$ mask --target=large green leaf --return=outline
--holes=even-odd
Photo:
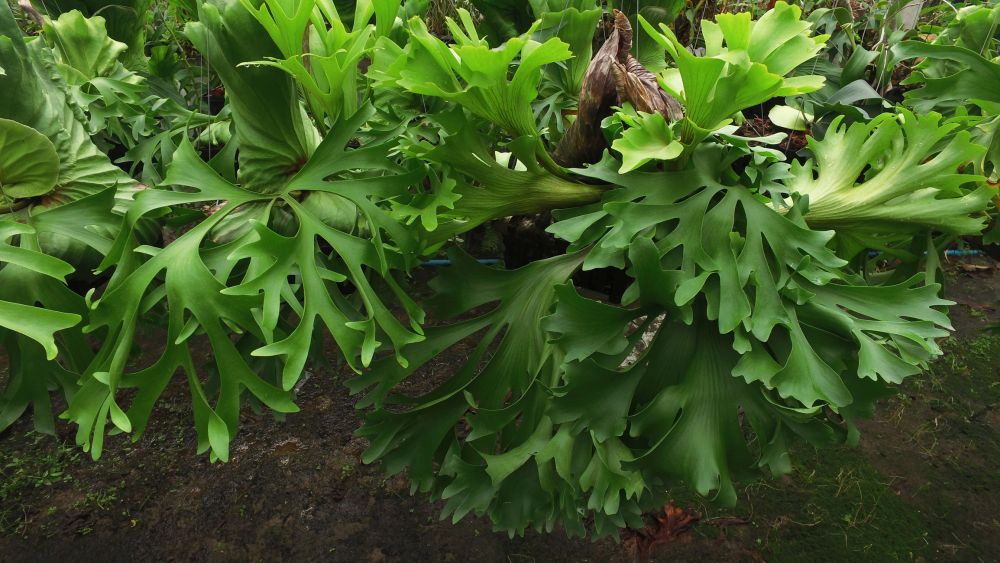
[[[72,266],[40,251],[37,232],[52,229],[38,218],[54,215],[80,205],[72,204],[31,219],[30,225],[0,220],[0,339],[8,357],[9,379],[0,393],[0,430],[9,427],[31,404],[35,427],[39,431],[55,434],[50,397],[50,386],[60,389],[68,399],[78,387],[76,375],[69,370],[80,369],[91,357],[90,347],[78,330],[67,330],[77,326],[87,311],[82,298],[67,287],[64,278],[74,271]],[[75,228],[87,227],[85,213],[76,219]],[[111,191],[104,197],[104,204],[110,204]],[[58,354],[63,365],[54,361]]]
[[[87,18],[79,11],[63,12],[56,20],[47,21],[44,26],[44,37],[61,62],[61,68],[71,83],[78,84],[100,76],[109,74],[117,63],[119,56],[128,48],[125,44],[111,39],[106,30],[104,17],[97,16]]]
[[[115,276],[93,308],[89,330],[107,329],[108,336],[67,414],[79,424],[78,441],[100,456],[108,418],[121,430],[141,433],[155,402],[176,369],[183,368],[191,387],[200,451],[211,450],[214,457],[227,460],[229,439],[236,434],[244,389],[277,412],[294,412],[290,391],[300,377],[315,342],[316,320],[320,318],[352,368],[368,364],[384,336],[397,352],[396,362],[406,365],[402,348],[421,339],[422,310],[408,298],[390,271],[405,266],[415,253],[414,239],[379,206],[384,201],[400,195],[424,175],[399,168],[388,156],[392,140],[348,150],[347,145],[374,110],[367,105],[350,120],[339,123],[310,158],[276,193],[265,194],[229,183],[197,156],[189,142],[180,145],[164,183],[191,191],[147,190],[139,194],[127,217],[127,226],[134,226],[145,216],[173,206],[222,201],[222,206],[165,248],[131,247],[128,231],[123,231],[105,265],[118,264]],[[130,374],[125,369],[142,313],[162,302],[168,310],[168,344],[153,368]],[[328,224],[298,200],[314,192],[334,195],[352,204],[366,227],[365,238]],[[205,334],[214,353],[213,385],[205,387],[191,363],[189,344],[194,334]],[[409,317],[411,327],[404,326],[368,278],[377,277],[388,286]],[[283,357],[281,374],[273,381],[255,371],[252,357]],[[117,403],[121,388],[140,389],[128,411],[123,413]],[[284,235],[275,217],[279,209],[292,217],[292,233]],[[211,245],[207,236],[220,228],[232,233],[222,245]],[[335,284],[349,281],[357,292],[350,297]],[[238,346],[228,337],[232,329],[244,335]],[[297,320],[289,322],[282,312],[293,311]],[[357,176],[356,169],[367,170],[367,175]],[[138,264],[142,254],[152,258]]]
[[[537,89],[543,66],[569,59],[572,55],[567,45],[555,36],[540,44],[530,38],[537,25],[523,35],[509,40],[500,47],[491,50],[485,38],[479,36],[468,12],[460,10],[464,29],[449,18],[448,24],[456,43],[450,46],[430,34],[423,22],[415,18],[410,21],[411,40],[391,71],[398,79],[399,86],[413,93],[444,98],[464,107],[473,113],[503,128],[514,137],[538,135],[531,105],[537,95]],[[511,77],[509,71],[512,62],[520,56],[519,62]]]
[[[44,136],[30,127],[8,119],[0,119],[0,191],[4,200],[4,206],[9,209],[16,199],[27,198],[43,195],[51,191],[57,182],[59,171],[59,158],[52,143]]]
[[[919,117],[904,109],[898,114],[883,114],[868,122],[842,126],[842,118],[836,118],[821,141],[810,139],[809,145],[814,157],[804,163],[794,162],[791,168],[792,177],[785,183],[789,192],[809,197],[805,219],[812,226],[857,234],[874,233],[898,234],[923,229],[932,229],[958,234],[976,234],[983,229],[985,218],[980,214],[997,191],[985,186],[985,177],[963,171],[963,165],[977,161],[987,149],[970,140],[969,131],[956,130],[957,124],[942,124],[940,114],[932,113]]]
[[[381,460],[389,474],[407,468],[415,488],[446,500],[445,512],[456,520],[471,512],[490,515],[496,528],[514,533],[530,526],[549,529],[559,522],[572,532],[583,533],[581,508],[584,501],[580,474],[588,461],[598,456],[593,446],[582,442],[578,466],[573,450],[573,436],[557,432],[544,410],[550,388],[558,382],[560,357],[539,326],[539,318],[549,313],[555,298],[555,288],[565,283],[582,261],[583,254],[572,254],[535,262],[516,271],[499,271],[482,266],[464,253],[452,252],[452,267],[433,282],[441,316],[448,319],[476,309],[476,316],[427,330],[427,340],[405,349],[410,362],[406,368],[385,360],[376,363],[371,371],[348,383],[355,393],[372,388],[358,405],[379,407],[367,415],[359,434],[372,442],[364,457],[365,462]],[[481,332],[466,360],[454,369],[451,376],[433,390],[420,396],[389,395],[392,390],[441,352]],[[612,516],[620,519],[617,508]]]
[[[557,37],[568,45],[572,58],[561,64],[554,64],[543,66],[543,72],[556,82],[564,93],[574,97],[579,93],[586,70],[590,64],[593,52],[593,41],[602,12],[593,0],[579,0],[567,3],[561,0],[530,0],[536,18],[540,20],[534,36],[538,42],[543,43],[553,37]]]
[[[138,183],[111,162],[106,154],[93,143],[84,124],[84,118],[69,97],[67,86],[58,73],[50,71],[55,64],[51,52],[43,41],[34,41],[26,45],[8,7],[4,6],[0,8],[0,65],[6,72],[0,76],[0,94],[6,102],[0,106],[0,118],[12,120],[32,128],[50,140],[58,156],[59,174],[56,185],[44,202],[46,207],[61,205],[97,194],[113,186],[118,188],[116,205],[121,212],[138,188]],[[119,220],[109,213],[107,221],[102,227],[109,236],[113,233]]]
[[[235,1],[213,0],[199,7],[199,21],[188,23],[184,33],[208,60],[221,79],[229,96],[235,135],[239,145],[239,181],[248,189],[261,192],[276,192],[301,168],[320,142],[319,135],[300,105],[292,79],[282,71],[268,66],[239,66],[243,64],[279,57],[281,52],[265,35],[260,24],[242,3]]]
[[[194,193],[147,190],[139,194],[127,218],[130,227],[149,212],[169,205],[224,200],[227,205],[163,249],[140,247],[134,251],[153,255],[147,262],[139,263],[132,250],[121,248],[110,255],[116,266],[116,274],[93,308],[87,331],[106,330],[104,345],[84,374],[83,386],[71,402],[66,416],[78,424],[77,441],[98,458],[102,452],[105,427],[109,418],[121,431],[142,431],[153,402],[177,369],[183,367],[191,385],[200,452],[211,448],[215,456],[227,460],[229,437],[238,427],[239,409],[244,388],[248,389],[267,406],[284,413],[297,410],[286,392],[255,375],[229,336],[230,325],[263,339],[251,310],[260,306],[257,298],[220,295],[232,264],[216,264],[199,249],[207,233],[238,206],[260,199],[260,195],[237,188],[218,178],[201,178],[191,145],[182,145],[172,167],[189,171],[202,180]],[[162,300],[168,304],[167,346],[153,367],[135,374],[125,374],[141,315]],[[213,409],[187,351],[190,338],[196,329],[204,332],[211,344],[218,373],[218,402]],[[129,413],[124,413],[117,403],[120,388],[139,388]],[[132,240],[130,229],[125,229],[118,239]],[[230,244],[230,248],[246,240],[242,239]],[[222,245],[214,254],[228,250]]]
[[[1000,62],[986,58],[1000,19],[1000,6],[968,6],[960,10],[947,29],[930,44],[916,41],[905,41],[892,46],[894,61],[922,58],[902,84],[919,86],[906,91],[903,100],[919,114],[934,110],[948,115],[955,114],[957,121],[972,131],[974,141],[988,148],[976,165],[979,172],[994,179],[1000,166],[1000,95],[995,85],[1000,79]]]
[[[4,297],[13,301],[0,301],[0,327],[23,334],[41,344],[45,350],[47,359],[51,360],[55,358],[58,351],[53,337],[54,333],[77,324],[80,319],[78,315],[51,310],[38,309],[29,297],[34,297],[34,292],[28,295],[18,295],[14,287],[4,287],[3,292]],[[2,221],[0,225],[0,264],[4,265],[0,273],[9,282],[13,281],[9,274],[15,270],[20,270],[30,275],[38,274],[63,282],[65,277],[73,271],[72,266],[58,259],[39,252],[32,236],[36,234],[34,228],[9,221]],[[13,237],[23,237],[24,242],[17,246],[10,244]]]
[[[78,280],[92,279],[89,271],[111,247],[111,240],[122,219],[114,210],[122,213],[139,185],[109,161],[108,155],[91,141],[82,116],[57,68],[56,60],[44,41],[36,40],[26,45],[7,5],[0,6],[0,88],[0,117],[5,133],[31,131],[18,143],[5,144],[4,157],[19,157],[12,167],[28,163],[45,185],[31,189],[24,196],[45,195],[18,202],[6,209],[2,218],[6,226],[0,278],[0,298],[5,304],[5,328],[1,337],[9,362],[10,377],[0,398],[0,428],[7,426],[31,405],[37,429],[51,433],[55,431],[49,399],[50,390],[59,389],[68,400],[74,395],[79,385],[76,373],[83,370],[93,355],[89,344],[77,327],[87,312],[83,297],[68,288],[63,280],[72,273]]]
[[[726,120],[742,109],[756,105],[775,97],[806,93],[819,89],[823,83],[822,76],[806,75],[786,78],[795,68],[818,53],[825,43],[826,36],[810,36],[811,23],[800,19],[801,8],[780,1],[758,20],[751,20],[751,13],[719,14],[714,22],[702,20],[702,33],[705,39],[705,56],[694,56],[677,39],[669,27],[661,22],[658,31],[642,17],[640,22],[647,33],[664,48],[677,65],[676,69],[667,70],[661,76],[661,85],[685,106],[686,123],[693,128],[686,136],[686,141],[699,140],[705,133],[695,133],[715,130],[726,124]]]
[[[664,173],[616,174],[617,163],[606,161],[586,172],[622,188],[606,194],[604,203],[568,213],[550,229],[579,247],[593,247],[583,268],[613,265],[626,268],[635,281],[623,298],[627,308],[585,300],[571,292],[561,292],[555,314],[545,322],[566,355],[565,382],[549,410],[552,422],[588,430],[600,440],[627,436],[631,454],[624,456],[624,470],[638,470],[647,483],[683,480],[703,495],[714,489],[722,502],[736,502],[734,481],[765,465],[778,474],[790,470],[786,441],[794,434],[820,444],[856,436],[851,421],[867,412],[888,385],[918,372],[940,350],[934,342],[950,329],[936,285],[924,285],[920,276],[894,286],[876,286],[853,274],[825,245],[833,233],[810,230],[796,206],[781,215],[744,187],[718,181],[720,154],[706,147],[694,154],[693,169]],[[746,432],[752,431],[760,450],[748,447]],[[828,412],[838,412],[849,424],[844,428]],[[649,347],[639,348],[635,337],[642,334]]]
[[[280,49],[282,57],[243,65],[260,64],[277,68],[286,72],[300,84],[322,130],[328,121],[335,122],[339,116],[350,117],[358,109],[359,62],[369,49],[372,37],[386,34],[383,25],[387,19],[391,28],[400,1],[381,0],[376,6],[367,5],[368,9],[377,11],[378,27],[358,25],[367,19],[363,16],[364,6],[358,5],[360,18],[355,19],[355,30],[349,31],[340,20],[335,8],[310,0],[303,0],[286,8],[283,1],[267,0],[257,8],[248,0],[240,1],[250,11]]]
[[[919,68],[906,79],[902,84],[918,84],[922,86],[905,93],[906,102],[919,112],[927,112],[941,105],[952,106],[968,103],[979,104],[995,115],[1000,109],[1000,95],[994,85],[1000,80],[1000,64],[985,58],[975,51],[959,46],[930,44],[913,41],[905,41],[893,46],[892,53],[898,61],[918,57],[953,61],[960,66],[956,71],[946,76],[928,76]]]
[[[88,18],[97,16],[105,20],[108,33],[111,39],[123,43],[128,47],[124,61],[129,68],[139,70],[146,68],[144,50],[146,35],[146,26],[152,12],[152,0],[119,0],[115,2],[108,2],[104,0],[35,0],[34,5],[54,18],[76,10]]]
[[[514,158],[518,165],[512,168],[498,161],[498,155],[488,147],[485,136],[478,130],[476,121],[468,118],[460,111],[453,111],[436,116],[435,120],[439,127],[437,145],[431,145],[425,138],[407,147],[407,152],[424,160],[446,166],[449,171],[449,178],[458,184],[451,190],[458,198],[454,205],[439,214],[442,224],[427,238],[432,242],[443,242],[452,236],[469,230],[489,220],[512,215],[538,213],[549,209],[575,206],[600,200],[603,187],[573,181],[554,175],[544,168],[536,158],[536,137],[517,138],[508,145],[511,152],[504,155],[508,160]]]

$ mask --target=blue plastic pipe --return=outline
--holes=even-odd
[[[422,266],[451,266],[451,261],[447,259],[434,259],[423,262]],[[500,263],[500,259],[496,258],[487,258],[485,259],[480,259],[476,260],[481,264],[488,265],[496,265]]]
[[[957,249],[953,249],[951,250],[946,250],[944,255],[951,257],[957,257],[980,256],[984,254],[982,250],[974,249],[963,250]],[[869,257],[877,257],[883,253],[880,251],[870,251],[868,254]],[[926,255],[926,251],[922,254]]]
[[[945,255],[951,257],[957,257],[980,256],[984,254],[982,250],[974,249],[963,250],[959,249],[945,250]],[[448,259],[432,259],[422,263],[423,266],[450,266],[452,262]],[[496,265],[502,261],[497,258],[485,258],[476,260],[481,264],[488,265]],[[869,257],[876,257],[883,253],[879,251],[869,251]]]

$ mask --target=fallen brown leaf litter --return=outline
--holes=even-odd
[[[636,530],[628,530],[623,534],[625,547],[630,550],[635,561],[646,560],[654,549],[658,546],[681,541],[690,541],[690,531],[696,522],[702,519],[702,515],[695,511],[676,506],[672,501],[667,503],[661,513],[652,515],[652,521],[644,529]]]

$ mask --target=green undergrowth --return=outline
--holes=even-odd
[[[26,437],[34,442],[30,451],[38,455],[9,455],[0,460],[0,535],[17,534],[24,534],[29,521],[27,514],[28,508],[22,500],[33,491],[47,488],[72,481],[71,468],[81,462],[82,455],[78,448],[45,435],[31,434]]]
[[[763,491],[756,504],[758,542],[769,561],[844,561],[910,559],[927,547],[927,531],[919,511],[902,500],[894,488],[898,477],[887,475],[874,467],[858,449],[841,448],[831,456],[801,451],[801,462],[791,483],[773,486],[774,490]]]
[[[840,447],[824,451],[805,446],[792,450],[794,472],[786,478],[753,484],[744,490],[737,511],[705,505],[695,497],[674,496],[674,504],[702,512],[704,518],[694,531],[701,541],[717,541],[723,523],[726,540],[756,548],[767,561],[839,561],[978,560],[997,546],[990,544],[1000,531],[996,511],[989,509],[991,490],[1000,480],[1000,434],[995,423],[1000,391],[1000,336],[985,334],[945,342],[946,354],[924,375],[905,382],[898,395],[880,405],[875,419],[862,427],[862,447]]]
[[[876,469],[859,449],[842,447],[829,452],[817,452],[809,448],[799,448],[795,455],[794,471],[788,478],[752,484],[744,490],[743,501],[736,512],[694,502],[694,498],[677,497],[675,503],[701,512],[704,518],[694,530],[700,541],[715,541],[720,535],[720,525],[724,526],[723,536],[763,555],[767,561],[872,561],[909,560],[926,551],[928,531],[918,510],[904,501],[893,488],[895,479]]]

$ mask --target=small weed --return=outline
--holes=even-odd
[[[966,346],[968,353],[979,359],[986,359],[990,358],[997,345],[1000,344],[1000,335],[990,334],[983,334],[976,338],[967,341]]]
[[[33,433],[26,436],[31,438],[33,456],[24,457],[15,453],[0,463],[0,533],[22,533],[27,525],[29,518],[20,500],[25,493],[31,489],[46,488],[71,481],[73,477],[67,473],[68,467],[80,459],[80,452],[75,448],[61,442],[56,442],[50,437]],[[48,513],[52,514],[54,507],[50,507]]]
[[[355,468],[353,464],[347,463],[341,467],[341,480],[345,480],[350,477],[353,473]]]
[[[112,487],[105,490],[94,491],[87,493],[84,499],[78,501],[72,506],[76,510],[80,510],[92,506],[102,510],[108,510],[118,500],[117,495],[117,490]]]

